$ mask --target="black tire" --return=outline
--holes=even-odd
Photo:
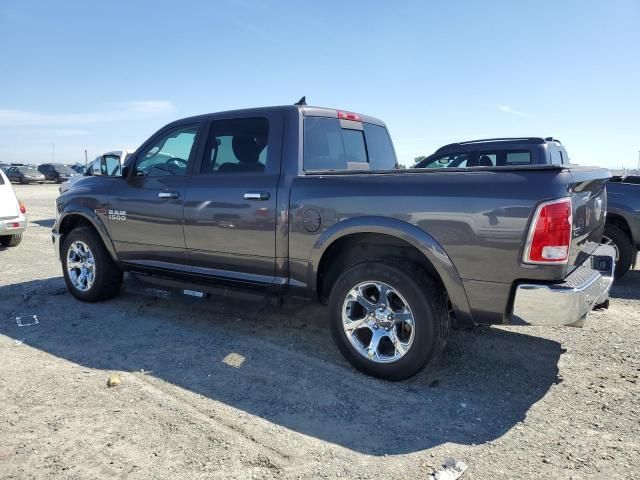
[[[419,266],[402,260],[377,259],[365,261],[351,266],[338,277],[329,295],[330,324],[332,335],[340,351],[355,368],[369,375],[386,380],[397,381],[405,379],[414,375],[440,354],[445,347],[450,327],[447,309],[446,295],[441,286]],[[405,354],[398,359],[387,363],[379,363],[364,356],[353,346],[343,328],[342,309],[350,290],[360,283],[369,281],[383,282],[390,286],[403,296],[413,314],[415,327],[413,342]]]
[[[22,240],[22,233],[18,234],[16,234],[4,236],[0,236],[0,244],[4,247],[14,247],[20,244]]]
[[[608,238],[617,251],[618,257],[616,261],[615,278],[618,279],[624,276],[632,266],[635,250],[627,234],[613,224],[606,224],[603,235],[603,243],[608,243],[604,240]]]
[[[69,291],[78,299],[85,302],[94,302],[108,299],[116,296],[119,292],[123,279],[123,275],[122,271],[110,256],[98,234],[92,228],[86,227],[81,227],[73,230],[65,236],[62,251],[62,265],[65,282]],[[91,287],[85,291],[78,289],[73,283],[69,275],[67,268],[67,260],[69,249],[75,241],[83,241],[89,248],[93,256],[95,264],[95,275],[93,283]]]

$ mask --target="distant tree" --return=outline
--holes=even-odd
[[[419,156],[414,158],[414,165],[417,164],[426,158],[428,158],[425,156]]]

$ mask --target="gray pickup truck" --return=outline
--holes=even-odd
[[[126,160],[121,176],[86,176],[57,199],[57,219],[51,234],[69,291],[80,300],[91,302],[113,297],[120,289],[124,270],[197,294],[210,292],[213,285],[253,289],[275,296],[290,294],[328,302],[330,329],[339,349],[355,367],[368,374],[393,381],[409,377],[424,367],[444,346],[452,319],[459,324],[579,325],[593,307],[606,301],[613,277],[615,250],[600,243],[605,221],[607,170],[553,165],[474,166],[444,169],[398,169],[394,148],[384,123],[372,117],[331,109],[296,105],[221,112],[179,120],[163,127]]]
[[[607,184],[608,200],[608,207],[606,223],[603,239],[603,243],[613,245],[616,251],[616,277],[620,278],[631,268],[635,266],[640,244],[640,185],[632,183],[620,182]]]

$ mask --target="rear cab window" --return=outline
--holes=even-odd
[[[385,127],[371,123],[352,121],[346,121],[330,117],[305,117],[304,122],[304,147],[303,162],[305,171],[321,171],[368,170],[374,171],[393,170],[397,168],[397,160],[390,137]]]

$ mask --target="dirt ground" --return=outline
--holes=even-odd
[[[80,303],[67,293],[50,242],[56,185],[15,186],[30,213],[30,226],[20,247],[0,250],[0,478],[172,478],[348,478],[423,479],[449,456],[470,465],[463,478],[640,478],[640,271],[634,270],[613,287],[610,310],[591,314],[584,328],[491,327],[453,333],[441,363],[407,381],[395,384],[371,379],[351,369],[333,345],[326,325],[324,307],[291,302],[282,307],[260,308],[259,300],[220,298],[199,300],[155,290],[130,277],[119,298],[94,305]],[[17,327],[15,316],[37,315],[38,325]],[[108,389],[109,375],[118,373],[123,383]]]

